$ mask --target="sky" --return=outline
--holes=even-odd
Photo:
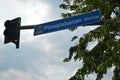
[[[74,62],[73,60],[67,63],[64,63],[63,60],[64,58],[68,57],[68,55],[69,47],[75,44],[75,43],[70,41],[73,35],[78,35],[80,38],[84,34],[96,28],[95,26],[79,27],[76,31],[72,32],[68,31],[70,30],[65,30],[36,36],[33,36],[34,32],[34,29],[30,30],[21,30],[20,39],[20,48],[16,49],[14,44],[12,43],[11,43],[4,45],[4,37],[3,33],[5,28],[3,23],[7,20],[9,20],[13,19],[17,17],[21,17],[22,18],[21,23],[21,25],[31,25],[44,23],[63,18],[59,15],[64,11],[58,7],[62,2],[62,0],[0,0],[0,46],[0,80],[49,80],[67,80],[72,76],[75,74],[75,73],[82,65],[81,61],[78,61]],[[111,73],[110,73],[113,69],[112,67],[108,72],[108,73],[103,80],[110,80]],[[93,74],[87,77],[86,76],[86,80],[95,80],[95,74]],[[95,43],[91,43],[88,48],[92,48]]]

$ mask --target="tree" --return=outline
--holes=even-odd
[[[63,2],[60,6],[60,8],[67,10],[71,10],[67,13],[62,13],[62,17],[64,17],[64,18],[87,12],[96,10],[100,10],[101,11],[102,21],[104,21],[103,24],[99,25],[100,26],[93,30],[92,30],[86,34],[83,35],[83,37],[73,36],[72,41],[79,41],[75,45],[70,47],[69,51],[69,55],[67,59],[66,57],[64,60],[64,62],[68,62],[73,59],[76,61],[77,60],[82,60],[83,66],[77,70],[76,74],[69,79],[70,80],[84,80],[87,75],[94,73],[96,73],[97,77],[96,80],[100,80],[104,77],[102,76],[108,72],[106,71],[113,67],[115,67],[113,73],[114,74],[112,78],[112,80],[120,80],[120,1],[118,0],[63,0]],[[90,42],[98,40],[97,41],[97,45],[96,45],[90,50],[86,49]],[[77,29],[77,27],[75,28],[71,28],[70,31],[73,31]]]

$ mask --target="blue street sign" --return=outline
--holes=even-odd
[[[70,17],[68,18],[58,20],[50,22],[37,25],[34,27],[34,35],[44,34],[47,33],[57,31],[66,29],[75,27],[83,25],[97,22],[101,21],[101,15],[99,10],[95,11],[94,11],[79,15]]]

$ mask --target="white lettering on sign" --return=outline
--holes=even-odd
[[[61,28],[65,26],[73,25],[74,24],[81,23],[82,21],[82,19],[77,19],[75,20],[74,20],[67,22],[60,23],[52,25],[45,26],[44,29],[44,30],[48,29],[46,30],[53,29],[57,29]]]
[[[47,30],[53,29],[57,29],[61,28],[65,26],[74,25],[72,24],[82,23],[84,21],[85,22],[86,21],[90,21],[96,19],[98,19],[100,17],[97,15],[89,17],[82,18],[84,19],[82,20],[83,19],[78,19],[67,22],[60,23],[52,25],[48,25],[44,27],[44,30],[48,29]]]
[[[84,21],[89,21],[99,18],[98,14],[97,16],[87,17],[84,18]]]

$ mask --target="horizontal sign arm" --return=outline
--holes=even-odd
[[[34,29],[34,27],[35,25],[24,25],[26,26],[22,26],[21,25],[20,30],[32,29]]]
[[[81,26],[87,26],[98,25],[102,25],[107,21],[102,21],[98,22],[89,24],[83,25]],[[26,26],[21,26],[20,29],[23,30],[29,29],[33,29],[35,28],[33,27],[37,25],[25,25]]]

